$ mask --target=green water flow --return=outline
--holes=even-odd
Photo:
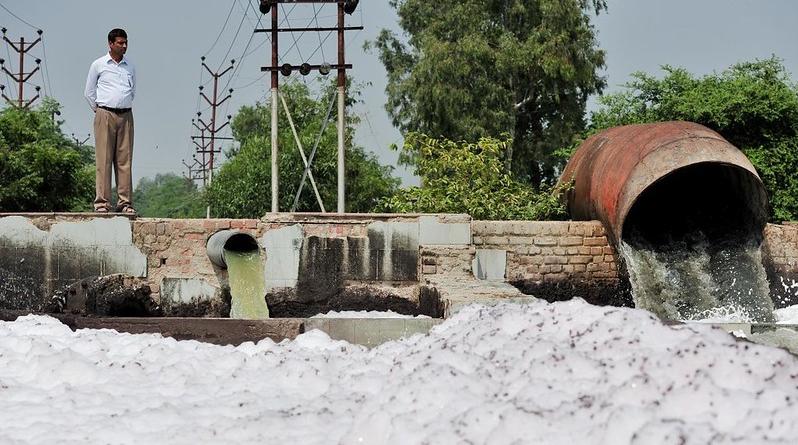
[[[238,252],[225,249],[224,258],[227,264],[231,291],[231,307],[230,318],[239,319],[269,319],[269,311],[265,299],[265,281],[263,264],[258,251]]]

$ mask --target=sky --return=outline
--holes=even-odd
[[[166,172],[186,173],[182,161],[190,162],[195,149],[189,138],[196,133],[190,121],[204,108],[197,86],[208,83],[209,75],[202,72],[200,57],[204,55],[210,68],[223,70],[231,58],[236,60],[237,69],[221,79],[223,84],[234,89],[232,98],[224,105],[222,115],[233,114],[241,106],[265,100],[269,79],[258,70],[268,62],[270,48],[265,34],[253,34],[260,16],[246,0],[141,0],[123,3],[94,0],[66,1],[50,0],[0,0],[0,25],[8,28],[9,40],[35,39],[35,28],[44,29],[44,43],[31,50],[29,65],[35,57],[43,58],[46,76],[35,75],[31,80],[63,105],[64,132],[83,141],[91,132],[92,114],[82,95],[89,63],[107,51],[106,34],[113,27],[122,27],[128,32],[130,44],[127,56],[137,65],[138,91],[134,106],[136,133],[133,167],[134,181]],[[594,18],[600,47],[607,51],[607,68],[600,73],[608,79],[608,91],[617,91],[634,70],[660,74],[659,67],[664,64],[684,67],[699,75],[723,70],[736,62],[780,56],[795,79],[798,74],[798,2],[791,0],[608,0],[609,11]],[[386,73],[376,54],[363,51],[364,42],[374,39],[383,27],[399,32],[396,14],[386,0],[362,0],[355,14],[347,17],[347,26],[364,26],[364,30],[347,32],[347,60],[353,64],[352,77],[362,85],[362,103],[355,111],[361,118],[355,141],[376,154],[381,163],[396,166],[397,153],[387,147],[401,143],[403,137],[392,125],[384,108]],[[297,45],[289,36],[281,37],[281,63],[305,60],[315,63],[335,58],[335,36],[308,34],[298,37]],[[334,26],[335,15],[331,5],[320,7],[315,15],[312,4],[287,6],[290,27]],[[397,173],[408,186],[418,183],[409,171],[397,166]],[[0,47],[0,57],[16,61],[12,51]],[[0,82],[11,85],[10,79],[0,76]],[[597,107],[594,98],[588,108]],[[313,75],[305,80],[313,84]],[[209,118],[207,109],[202,118]]]
[[[133,335],[107,330],[71,330],[52,317],[31,315],[0,324],[0,443],[228,444],[253,443],[354,444],[571,444],[575,443],[655,445],[724,443],[793,444],[798,433],[798,359],[783,349],[749,343],[707,324],[666,325],[645,310],[592,306],[577,298],[567,302],[468,306],[429,332],[369,349],[332,339],[317,329],[277,344],[267,339],[234,347],[164,338],[157,334]]]

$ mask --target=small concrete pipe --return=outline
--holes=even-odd
[[[561,177],[560,182],[574,181],[573,187],[566,196],[567,206],[574,220],[596,219],[602,222],[611,241],[617,244],[629,230],[649,227],[648,234],[670,229],[674,226],[702,225],[708,227],[722,225],[724,218],[734,220],[726,223],[751,233],[761,233],[767,221],[767,199],[764,186],[754,167],[742,152],[714,131],[696,123],[676,121],[615,127],[602,131],[583,142],[568,163]]]
[[[223,230],[213,234],[208,240],[206,244],[206,248],[207,254],[211,262],[218,267],[226,269],[227,265],[224,256],[225,250],[240,252],[246,252],[258,250],[259,248],[258,244],[254,237],[248,233],[235,230]]]

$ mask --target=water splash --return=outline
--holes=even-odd
[[[241,319],[269,319],[269,311],[265,301],[265,282],[264,267],[258,251],[237,252],[225,249],[224,256],[228,269],[231,292],[231,305],[230,318]]]
[[[631,236],[629,242],[622,241],[620,250],[628,268],[635,306],[650,310],[663,319],[684,320],[722,319],[726,322],[772,322],[774,307],[769,295],[769,288],[758,244],[752,240],[742,240],[732,239],[709,242],[701,232],[695,232],[677,241],[653,245],[640,237]]]

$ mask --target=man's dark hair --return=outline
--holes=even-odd
[[[127,39],[127,35],[125,31],[124,30],[119,28],[116,28],[111,30],[108,34],[108,42],[111,43],[115,42],[116,38],[121,37]]]

